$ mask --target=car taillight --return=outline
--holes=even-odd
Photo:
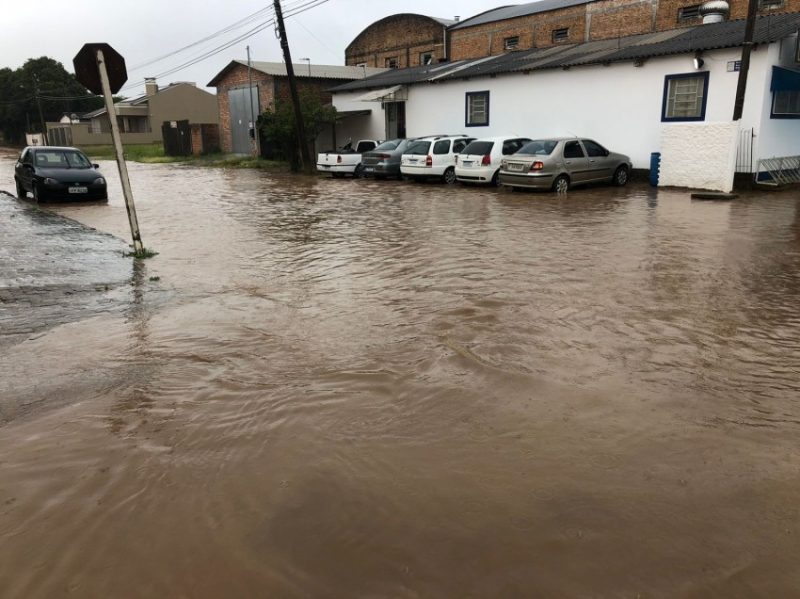
[[[431,167],[433,162],[432,157],[431,155],[427,155],[426,158],[426,167]]]
[[[490,155],[484,155],[482,158],[481,165],[483,166],[487,166],[491,165],[491,159]]]
[[[386,160],[390,158],[390,155],[388,154],[378,154],[377,157],[380,160]]]
[[[531,166],[530,169],[531,171],[538,170],[542,170],[544,166],[543,162],[539,161],[534,161]]]
[[[341,155],[338,155],[337,158],[337,163],[341,163],[342,162],[342,158]]]
[[[458,165],[459,156],[456,154],[454,158],[455,158],[455,165]]]

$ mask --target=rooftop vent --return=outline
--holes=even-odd
[[[461,16],[457,15],[453,17],[455,22],[459,22],[460,21],[460,17]]]
[[[701,5],[698,12],[702,18],[704,24],[717,23],[725,21],[730,11],[730,6],[728,2],[724,0],[709,0]]]

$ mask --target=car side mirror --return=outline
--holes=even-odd
[[[93,168],[98,169],[100,168],[99,164],[94,163],[92,164]]]
[[[607,157],[609,156],[610,152],[608,150],[604,150],[604,156]]]

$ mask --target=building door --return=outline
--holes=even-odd
[[[258,86],[254,85],[251,89],[246,88],[232,89],[228,91],[231,139],[231,152],[241,154],[250,154],[252,150],[250,131],[251,121],[257,120],[259,112],[259,93]]]
[[[406,138],[406,133],[405,102],[389,102],[384,104],[385,109],[386,129],[386,139]]]

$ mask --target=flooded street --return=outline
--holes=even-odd
[[[800,590],[800,200],[795,193],[744,194],[731,203],[692,201],[685,191],[658,191],[639,183],[625,188],[595,187],[558,196],[406,182],[326,179],[251,171],[129,164],[143,241],[159,255],[130,265],[129,281],[112,293],[119,310],[79,309],[74,317],[0,347],[0,406],[35,396],[38,408],[0,422],[0,596],[5,598],[94,597],[675,597],[791,596]],[[112,191],[109,205],[57,205],[55,212],[128,241],[129,232],[114,162],[101,163]],[[0,190],[13,190],[13,158],[1,155]],[[12,297],[0,310],[17,309]]]

